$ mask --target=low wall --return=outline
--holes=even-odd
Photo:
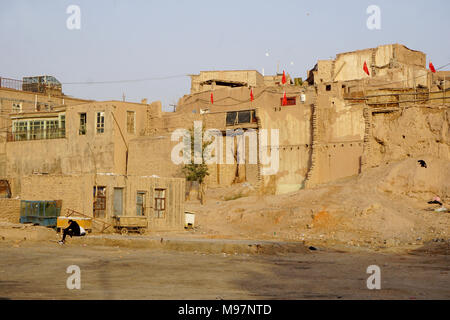
[[[19,223],[20,221],[20,199],[0,198],[0,221],[5,221],[13,223]]]

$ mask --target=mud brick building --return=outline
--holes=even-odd
[[[335,59],[318,61],[304,82],[287,74],[287,82],[282,84],[282,74],[266,76],[255,70],[205,71],[191,76],[191,92],[179,99],[174,112],[164,112],[160,102],[131,103],[118,101],[88,101],[70,98],[61,94],[52,95],[0,87],[0,102],[3,126],[0,147],[0,179],[9,183],[11,196],[24,199],[63,200],[63,207],[109,219],[114,215],[148,215],[149,226],[159,229],[181,229],[185,188],[181,165],[172,161],[174,147],[179,143],[172,135],[178,129],[191,129],[198,120],[204,129],[215,129],[223,139],[231,132],[234,147],[242,137],[245,144],[232,148],[232,158],[245,154],[245,160],[209,164],[208,186],[227,186],[247,181],[263,194],[280,194],[299,190],[359,174],[368,168],[382,163],[427,154],[450,161],[450,122],[448,73],[428,71],[426,55],[399,44],[390,45],[338,54]],[[266,170],[271,164],[250,160],[251,149],[263,150],[278,160],[275,170],[268,174]],[[155,213],[154,197],[165,194],[168,208],[166,220]],[[246,137],[254,133],[258,135],[265,130],[270,138],[253,146]],[[224,143],[216,152],[223,156],[230,149]],[[271,132],[278,130],[278,144],[272,144]],[[96,201],[105,205],[100,210],[93,205]],[[362,69],[366,62],[369,75]],[[250,91],[255,96],[251,102]]]

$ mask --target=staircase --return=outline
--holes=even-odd
[[[312,142],[311,149],[312,147],[311,156],[311,164],[306,177],[305,182],[305,187],[308,188],[314,185],[313,180],[314,174],[316,170],[317,155],[318,149],[320,142],[320,134],[319,130],[320,126],[319,117],[319,110],[317,104],[317,96],[311,106],[312,108]]]
[[[363,110],[363,114],[365,126],[364,137],[363,148],[363,152],[361,160],[361,172],[365,170],[366,170],[369,165],[370,149],[370,138],[372,135],[372,113],[370,107],[366,106],[365,106]]]
[[[259,135],[259,131],[261,128],[260,112],[259,107],[256,107],[255,110],[255,115],[257,122],[257,128],[258,140],[257,147],[258,145],[257,164],[257,178],[256,189],[261,191],[263,185],[262,181],[261,170],[262,170],[261,165],[259,152],[260,144]]]

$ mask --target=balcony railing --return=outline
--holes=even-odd
[[[23,90],[23,81],[21,80],[12,79],[8,78],[0,77],[0,88],[7,88],[17,90]]]
[[[10,132],[7,133],[7,142],[24,141],[35,140],[56,139],[65,138],[66,136],[65,128],[50,128],[52,129],[34,130],[33,131],[29,130]]]

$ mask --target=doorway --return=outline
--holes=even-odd
[[[117,216],[121,216],[123,213],[123,188],[114,188],[114,197],[113,210],[113,214]]]

